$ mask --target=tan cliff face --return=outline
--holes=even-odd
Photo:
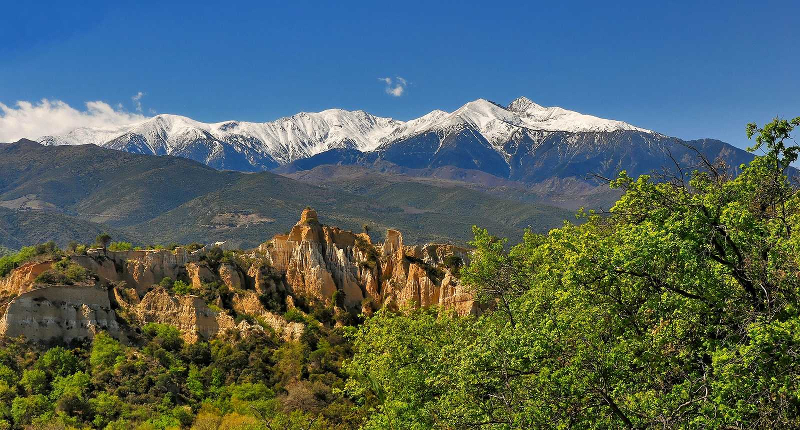
[[[68,340],[93,337],[101,329],[122,340],[130,336],[126,327],[154,322],[176,326],[188,342],[212,338],[230,330],[243,334],[266,329],[285,339],[297,339],[303,332],[304,324],[287,322],[283,317],[265,308],[263,302],[275,309],[276,300],[290,309],[299,298],[301,303],[335,306],[336,312],[370,313],[382,307],[437,306],[463,314],[476,313],[478,309],[469,291],[460,284],[455,267],[446,267],[448,261],[467,261],[467,249],[444,244],[405,245],[400,231],[388,230],[384,243],[372,244],[370,236],[320,224],[316,211],[307,207],[288,235],[278,235],[255,250],[235,257],[208,260],[203,249],[189,254],[185,249],[112,252],[93,248],[84,255],[69,255],[71,260],[95,274],[98,281],[79,286],[57,285],[37,285],[33,280],[52,265],[52,261],[26,263],[0,280],[0,336],[24,336],[33,341]],[[190,294],[176,294],[157,285],[165,278],[186,280],[192,289]],[[226,291],[226,303],[219,297],[208,302],[193,293],[213,289],[216,284]],[[234,319],[231,315],[247,316]]]
[[[35,279],[43,272],[51,268],[52,263],[51,259],[46,261],[26,263],[12,271],[12,273],[5,277],[0,279],[0,296],[8,296],[13,297],[26,292],[32,288]]]
[[[104,281],[112,283],[125,282],[128,287],[133,287],[140,295],[144,295],[153,285],[157,284],[165,277],[176,279],[187,272],[198,259],[200,255],[188,253],[184,248],[179,247],[172,251],[166,250],[142,250],[115,252],[96,249],[89,250],[86,255],[77,255],[69,257],[74,261],[89,270],[97,274]]]
[[[67,342],[77,339],[91,338],[100,331],[105,331],[117,338],[124,340],[126,336],[121,329],[110,303],[107,289],[94,286],[47,286],[33,289],[21,294],[9,303],[0,321],[0,336],[11,337],[24,336],[28,339],[36,341],[47,341],[56,340]]]
[[[334,299],[334,294],[343,297],[344,308],[360,310],[365,299],[378,306],[426,306],[437,305],[454,310],[462,314],[473,313],[478,310],[470,293],[461,286],[452,270],[444,265],[444,259],[452,255],[466,262],[468,250],[450,245],[432,244],[421,246],[405,246],[400,231],[388,230],[385,242],[376,246],[372,244],[368,234],[359,234],[320,224],[315,210],[308,208],[302,212],[301,218],[288,235],[278,235],[258,249],[270,256],[271,265],[284,274],[291,293],[308,300],[328,302]]]

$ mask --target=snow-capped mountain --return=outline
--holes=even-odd
[[[331,109],[317,113],[302,113],[271,122],[261,123],[230,121],[215,123],[202,123],[183,116],[162,114],[140,122],[113,129],[79,128],[62,135],[41,137],[38,141],[45,145],[68,145],[89,144],[136,153],[182,156],[200,161],[213,167],[249,171],[264,170],[334,148],[350,148],[366,151],[374,149],[384,137],[396,129],[402,122],[374,116],[362,111],[348,111],[337,109]]]
[[[331,109],[316,113],[302,113],[265,123],[230,121],[215,123],[202,123],[183,116],[161,114],[143,121],[112,129],[79,128],[58,136],[44,136],[37,140],[44,145],[68,145],[89,144],[136,153],[180,156],[196,160],[216,168],[247,171],[265,170],[317,155],[333,149],[348,149],[366,153],[387,151],[410,140],[433,134],[438,142],[437,150],[450,137],[466,132],[471,133],[480,146],[506,161],[512,157],[503,146],[521,135],[536,133],[608,133],[619,131],[651,132],[620,121],[608,120],[556,107],[543,107],[522,96],[505,107],[483,99],[472,101],[451,113],[437,110],[414,120],[402,121],[372,115],[366,112]]]

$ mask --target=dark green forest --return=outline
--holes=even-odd
[[[682,428],[800,428],[800,193],[787,173],[800,154],[790,132],[800,124],[800,117],[747,128],[756,158],[745,166],[728,166],[706,159],[704,168],[689,172],[678,168],[672,175],[629,177],[624,171],[610,185],[624,194],[608,213],[580,212],[580,219],[543,235],[528,230],[516,245],[475,226],[470,263],[459,271],[461,279],[483,303],[481,315],[459,316],[438,308],[383,310],[336,324],[324,308],[286,316],[307,325],[299,341],[284,341],[269,333],[246,337],[224,336],[205,342],[185,344],[176,328],[152,323],[141,328],[141,338],[127,346],[101,333],[93,341],[46,348],[17,339],[0,340],[0,428],[287,429],[359,428],[373,429]]]

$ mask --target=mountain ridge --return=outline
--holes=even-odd
[[[63,134],[38,137],[37,142],[46,145],[72,145],[89,144],[136,153],[148,153],[156,155],[176,155],[202,162],[212,167],[231,170],[252,171],[268,170],[333,149],[347,148],[365,152],[382,151],[397,143],[428,133],[444,135],[466,129],[473,130],[486,139],[482,144],[502,154],[502,145],[522,130],[577,133],[582,132],[602,133],[619,130],[632,130],[653,133],[621,121],[609,120],[557,107],[543,107],[522,96],[505,106],[480,98],[465,104],[451,113],[437,109],[416,119],[404,121],[373,115],[361,110],[328,109],[317,113],[304,112],[263,123],[235,121],[204,123],[180,115],[162,114],[132,124],[108,129],[90,128],[77,128]]]

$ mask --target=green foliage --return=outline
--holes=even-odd
[[[124,350],[122,345],[116,340],[105,332],[99,332],[94,338],[92,345],[91,353],[89,361],[93,368],[109,368],[114,366],[124,355]]]
[[[172,289],[173,287],[174,282],[171,278],[167,277],[163,277],[159,283],[159,287],[160,286],[168,290]]]
[[[364,414],[342,393],[345,381],[340,365],[350,354],[350,347],[341,330],[317,325],[299,340],[286,342],[269,331],[249,333],[247,337],[220,335],[209,342],[185,343],[176,328],[162,324],[147,324],[141,328],[141,337],[126,348],[105,333],[98,333],[90,344],[77,344],[72,350],[61,346],[45,349],[20,340],[0,339],[0,418],[12,428],[52,426],[47,428],[94,428],[117,429],[140,428],[246,428],[283,428],[298,429],[359,428]]]
[[[80,359],[71,351],[59,346],[57,346],[48,350],[40,356],[35,365],[35,368],[41,370],[48,372],[54,377],[71,375],[80,369]]]
[[[111,242],[112,238],[111,237],[108,233],[100,233],[95,239],[95,244],[100,247],[104,249],[106,249]]]
[[[90,273],[88,270],[74,262],[69,257],[65,257],[53,264],[51,269],[43,272],[34,280],[35,283],[46,284],[62,284],[71,285],[77,283],[83,282],[90,278]]]
[[[38,369],[30,369],[23,372],[20,383],[28,394],[43,394],[47,392],[48,388],[48,379],[45,371]]]
[[[35,246],[23,247],[20,251],[15,254],[0,256],[0,277],[4,277],[15,268],[30,261],[35,260],[51,258],[56,258],[60,256],[61,252],[53,241],[41,244]]]
[[[712,165],[689,180],[656,183],[646,176],[633,179],[623,172],[612,184],[625,192],[606,218],[590,214],[583,225],[567,225],[544,236],[526,232],[521,243],[509,248],[506,241],[476,227],[470,265],[462,269],[462,277],[488,309],[478,317],[457,317],[431,310],[379,312],[356,332],[353,357],[349,364],[348,392],[372,412],[364,428],[800,428],[800,315],[800,235],[800,191],[788,184],[785,169],[799,155],[797,146],[787,146],[789,132],[800,120],[777,120],[761,129],[747,129],[768,152],[744,167],[741,175],[732,179]]]
[[[452,272],[457,275],[459,274],[462,267],[464,263],[462,258],[457,255],[453,254],[445,257],[443,261],[443,265],[449,269]]]
[[[172,289],[175,294],[179,294],[184,295],[191,294],[193,290],[192,289],[191,285],[186,282],[180,280],[176,280],[172,285]]]
[[[113,242],[108,245],[108,249],[109,251],[118,252],[129,251],[133,250],[133,245],[129,242],[124,242],[118,241],[120,242]]]
[[[161,347],[169,351],[178,351],[183,345],[183,340],[180,331],[175,327],[167,324],[149,323],[142,328],[145,335],[151,338],[152,342]]]
[[[13,421],[21,426],[31,424],[34,418],[42,415],[51,410],[51,405],[47,398],[43,395],[39,394],[26,397],[17,397],[13,400],[11,410],[11,417]]]
[[[301,323],[306,321],[306,317],[303,312],[296,308],[290,308],[285,312],[283,316],[286,321],[293,322],[297,322]]]

